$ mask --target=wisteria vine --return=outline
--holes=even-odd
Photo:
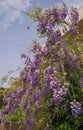
[[[74,118],[78,118],[83,112],[82,90],[83,86],[83,75],[81,50],[81,45],[77,44],[77,42],[73,39],[78,40],[79,38],[78,23],[79,19],[79,15],[77,11],[77,9],[72,7],[68,13],[68,10],[65,5],[61,8],[54,6],[44,11],[42,11],[41,7],[36,8],[36,9],[33,13],[29,14],[32,19],[38,23],[37,28],[38,33],[43,37],[47,37],[46,42],[45,40],[44,46],[41,45],[36,41],[33,42],[33,46],[31,51],[33,52],[34,60],[31,60],[27,55],[23,53],[21,54],[21,58],[25,58],[25,65],[24,69],[20,72],[20,76],[19,77],[18,82],[21,82],[21,87],[20,85],[16,86],[14,86],[14,90],[13,92],[9,92],[3,100],[7,104],[6,109],[5,111],[11,114],[13,114],[15,109],[17,109],[21,106],[24,110],[26,114],[26,116],[27,130],[40,129],[42,126],[42,130],[52,130],[50,126],[52,126],[49,124],[52,124],[54,118],[58,115],[59,111],[61,108],[66,112],[71,114]],[[2,115],[2,121],[4,118],[3,113]]]

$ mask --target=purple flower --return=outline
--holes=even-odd
[[[79,17],[79,12],[78,14],[77,8],[72,7],[70,14],[72,19],[72,21],[76,22],[75,21],[77,22]]]
[[[45,44],[48,49],[52,47],[52,44],[47,41]]]
[[[9,113],[13,113],[13,104],[12,99],[10,99],[6,108],[6,109]]]
[[[61,33],[60,30],[55,31],[57,32],[52,32],[51,35],[51,41],[53,44],[58,41],[60,41],[61,37]]]
[[[32,87],[38,87],[39,85],[38,77],[36,73],[34,72],[32,72],[31,75],[31,79]]]
[[[56,20],[59,16],[58,9],[59,8],[53,7],[52,7],[49,9],[48,10],[50,13],[50,15],[53,15]]]
[[[49,86],[48,85],[44,85],[44,94],[45,96],[49,94],[50,92]]]
[[[6,101],[7,97],[5,97],[7,96],[3,97],[3,102],[5,105]]]
[[[36,54],[37,54],[41,51],[41,47],[39,43],[37,43],[36,39],[34,42],[33,40],[32,52]]]
[[[41,32],[40,33],[44,31],[45,31],[47,23],[47,21],[45,17],[41,17],[43,18],[40,18],[37,31]]]
[[[45,84],[48,85],[49,85],[51,80],[51,76],[48,74],[46,75]]]
[[[15,103],[13,107],[15,109],[17,109],[19,106],[19,104]]]
[[[28,126],[30,124],[30,120],[27,116],[26,118],[26,122]]]
[[[24,53],[21,53],[21,58],[26,58],[28,56]]]
[[[72,116],[75,118],[77,118],[83,111],[81,107],[81,103],[76,101],[75,99],[74,101],[70,102],[70,107],[72,112]]]
[[[33,63],[34,68],[37,69],[38,69],[39,66],[41,62],[41,56],[40,55],[36,55],[35,59]]]
[[[46,29],[46,33],[50,35],[53,31],[52,27],[51,26],[47,26]]]
[[[23,108],[26,109],[27,108],[27,104],[28,104],[26,100],[23,104]]]
[[[70,13],[71,20],[70,31],[75,34],[77,33],[77,27],[79,18],[79,14],[77,10],[77,8],[73,8],[73,6]]]
[[[59,72],[63,72],[63,65],[59,65]]]
[[[33,82],[32,80],[32,86],[34,87],[38,87],[39,85],[38,79],[37,78],[34,78]]]
[[[61,59],[61,55],[57,53],[54,55],[54,57],[55,61],[59,61]]]
[[[26,111],[26,113],[27,119],[28,119],[28,118],[30,115],[30,108],[28,106],[25,111]],[[27,121],[28,121],[28,120],[27,120]]]
[[[58,42],[61,38],[61,34],[60,30],[58,30],[56,32],[56,36]]]
[[[45,47],[42,51],[43,56],[48,56],[49,52],[50,51],[46,48]]]
[[[54,71],[53,67],[51,67],[49,66],[46,70],[46,74],[51,75],[55,72]]]
[[[64,20],[67,16],[67,9],[66,8],[62,8],[62,11],[61,9],[60,14],[61,20]]]
[[[58,88],[59,86],[58,82],[54,81],[51,81],[50,84],[51,89],[54,90]]]
[[[1,108],[0,113],[0,117],[2,121],[2,123],[5,123],[5,119],[6,121],[4,112]]]
[[[8,92],[6,97],[11,98],[15,98],[15,94],[11,92]]]
[[[72,45],[69,43],[67,38],[62,37],[60,28],[58,27],[63,26],[66,33],[69,28],[73,33],[77,31],[78,18],[78,14],[77,9],[73,8],[72,9],[70,13],[70,19],[69,23],[71,24],[68,29],[67,25],[66,27],[67,8],[66,9],[64,5],[64,8],[61,9],[56,7],[52,7],[48,9],[43,13],[43,12],[37,17],[38,27],[38,32],[42,35],[40,36],[44,36],[48,37],[43,47],[36,41],[33,41],[32,52],[33,52],[33,56],[32,61],[26,54],[22,53],[20,58],[25,58],[25,66],[23,70],[21,71],[20,76],[20,81],[15,82],[17,85],[14,92],[9,92],[7,95],[7,100],[5,96],[4,101],[4,103],[8,103],[6,108],[9,113],[13,114],[14,109],[18,108],[21,104],[24,109],[26,116],[27,130],[37,129],[36,128],[35,124],[40,118],[40,124],[41,123],[42,113],[44,117],[45,110],[47,113],[46,114],[48,115],[48,119],[45,124],[47,128],[47,130],[49,126],[52,122],[49,111],[46,111],[50,106],[52,106],[54,114],[57,112],[57,115],[60,106],[68,112],[70,108],[71,108],[72,114],[74,118],[79,117],[77,116],[81,114],[82,110],[82,107],[81,109],[82,104],[81,102],[73,101],[70,103],[70,107],[68,110],[67,108],[69,103],[69,100],[74,97],[71,94],[71,89],[67,89],[69,88],[69,83],[67,83],[67,79],[69,81],[72,75],[73,74],[69,72],[74,66],[74,70],[77,65],[78,65],[80,58],[77,54],[76,55],[73,47],[73,50],[70,50]],[[82,77],[79,81],[81,87],[83,87],[83,79]],[[1,114],[2,120],[4,120],[5,119],[4,114]],[[22,86],[18,87],[20,86],[18,85],[24,85]],[[59,25],[61,26],[56,26]],[[72,82],[70,85],[71,86]],[[74,85],[73,88],[74,90]],[[69,91],[70,93],[67,92]],[[44,104],[39,104],[42,103]]]
[[[23,70],[20,72],[20,76],[22,80],[26,81],[27,80],[27,76],[28,76],[25,70]]]
[[[22,98],[22,97],[24,94],[26,90],[26,89],[22,87],[18,87],[17,89],[16,87],[17,92],[16,97],[18,98]]]
[[[35,102],[36,101],[40,100],[41,95],[42,95],[41,91],[36,91],[34,98]]]
[[[72,62],[72,66],[75,67],[76,67],[77,64],[79,60],[79,56],[75,55],[73,55]]]
[[[54,100],[58,103],[62,102],[63,101],[63,97],[66,96],[68,89],[69,88],[57,88],[59,89],[55,89],[53,93]]]

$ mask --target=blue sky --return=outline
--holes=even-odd
[[[5,75],[6,75],[9,70],[14,70],[18,68],[23,66],[23,62],[24,62],[20,57],[20,53],[22,52],[26,52],[30,49],[32,45],[32,41],[38,38],[36,31],[36,24],[32,21],[25,15],[18,11],[8,7],[7,5],[9,5],[16,8],[23,10],[26,12],[28,10],[32,10],[33,5],[40,5],[44,8],[46,8],[51,6],[55,4],[61,4],[61,0],[0,0],[0,78]],[[70,8],[71,4],[72,6],[79,7],[83,4],[82,0],[64,0],[64,3],[65,1]],[[12,75],[17,76],[18,74],[18,72],[17,72]],[[27,26],[30,26],[30,28],[28,31]],[[41,39],[40,41],[42,41]]]

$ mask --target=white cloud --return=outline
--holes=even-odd
[[[68,7],[69,7],[73,6],[79,8],[82,4],[83,6],[83,4],[82,0],[63,0],[64,2],[65,3],[66,3]]]
[[[67,6],[69,10],[72,6],[78,8],[81,8],[79,7],[83,5],[83,0],[60,0],[62,1],[58,1],[60,2],[58,3],[60,7],[62,4],[63,1]],[[55,1],[56,1],[57,0],[53,0]],[[55,3],[56,3],[57,2],[55,2]]]
[[[32,0],[0,0],[0,29],[1,27],[5,29],[10,25],[10,24],[18,19],[21,24],[23,20],[23,16],[21,12],[7,6],[7,5],[11,5],[9,6],[14,7],[21,10],[26,11],[28,8],[30,4],[30,1]]]
[[[11,5],[9,6],[14,7],[18,9],[26,11],[31,4],[31,2],[30,4],[31,0],[0,0],[0,28],[4,28],[5,29],[12,23],[17,20],[20,22],[18,23],[22,23],[24,18],[23,17],[22,13],[21,12],[7,6],[7,5]],[[62,0],[69,6],[67,7],[73,6],[80,7],[83,3],[83,1],[81,0]],[[35,4],[36,4],[36,0],[35,0]]]

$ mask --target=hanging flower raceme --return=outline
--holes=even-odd
[[[72,7],[70,14],[71,20],[70,31],[73,33],[77,33],[77,27],[79,18],[79,14],[77,10],[77,8]]]
[[[65,21],[64,20],[66,19],[68,12],[67,8],[63,7],[65,8],[62,8],[60,12],[60,16],[61,20]]]
[[[67,88],[61,87],[63,88],[58,88],[54,90],[53,96],[56,103],[58,103],[62,102],[64,97],[67,95],[68,89],[69,88]]]
[[[0,112],[0,118],[2,121],[2,123],[5,123],[6,119],[4,111],[1,109]]]
[[[81,103],[76,101],[75,99],[74,101],[70,102],[71,106],[69,107],[71,107],[72,115],[75,119],[76,118],[81,114],[83,113],[82,104]]]

